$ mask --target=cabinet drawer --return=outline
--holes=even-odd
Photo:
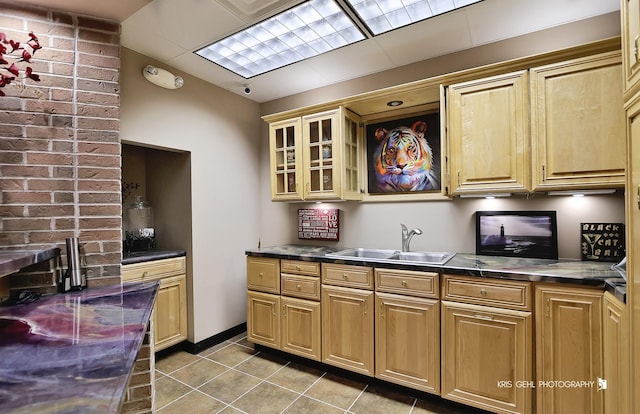
[[[475,278],[444,275],[442,282],[442,299],[447,300],[521,310],[531,310],[532,306],[531,291],[531,283],[527,282],[509,281],[498,279],[481,279]]]
[[[163,259],[125,265],[122,266],[122,277],[123,281],[142,280],[152,280],[186,273],[186,261],[184,256],[175,258]]]
[[[389,269],[381,269],[375,268],[375,287],[376,291],[402,294],[407,295],[423,297],[436,298],[439,296],[438,282],[438,273],[428,272],[423,272]]]
[[[316,277],[303,276],[281,273],[281,294],[289,296],[310,299],[320,301],[320,279]]]
[[[340,286],[373,290],[374,285],[373,278],[373,270],[371,267],[361,266],[343,265],[328,263],[322,263],[322,283]]]
[[[255,257],[249,256],[247,259],[247,286],[249,290],[253,290],[271,293],[280,293],[280,260],[278,259]]]
[[[320,277],[320,262],[312,262],[293,260],[281,260],[281,272],[286,273]]]

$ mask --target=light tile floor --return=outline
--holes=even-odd
[[[479,414],[484,412],[423,394],[406,392],[373,381],[369,383],[322,370],[269,353],[256,351],[251,343],[247,342],[244,333],[195,355],[180,350],[156,359],[155,386],[155,409],[158,414],[242,413],[255,414],[291,413],[296,414],[378,414]]]

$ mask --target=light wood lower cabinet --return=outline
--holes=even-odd
[[[629,361],[629,350],[628,346],[629,340],[626,305],[606,291],[604,295],[603,318],[603,357],[604,380],[606,380],[606,389],[602,390],[604,397],[604,414],[611,414],[631,412],[630,405],[630,365],[624,361]]]
[[[446,301],[442,301],[442,384],[441,395],[445,398],[498,413],[532,413],[532,383],[534,379],[532,356],[532,332],[533,320],[531,312],[520,311]]]
[[[602,367],[602,291],[585,288],[571,288],[548,285],[536,286],[536,367],[538,384],[537,391],[537,413],[574,413],[597,414],[603,412],[603,394],[597,390],[597,378],[603,376]]]
[[[380,379],[428,392],[439,394],[440,386],[440,312],[438,300],[412,297],[383,293],[376,293],[375,354],[375,376]]]
[[[322,316],[322,362],[370,376],[374,376],[374,295],[372,291],[334,286],[322,285],[321,294]]]
[[[280,345],[280,296],[267,293],[252,291],[248,291],[247,298],[247,339],[251,342],[279,349]]]
[[[253,257],[247,257],[247,281],[249,289],[247,295],[247,339],[251,342],[270,347],[318,361],[321,359],[321,348],[320,277],[320,263]]]
[[[160,283],[152,315],[154,335],[154,348],[156,352],[181,342],[187,339],[187,297],[186,274],[186,257],[178,257],[124,265],[122,266],[123,280],[129,282],[137,282],[158,280]]]
[[[320,329],[321,323],[320,302],[286,297],[281,297],[282,307],[282,337],[281,350],[308,358],[313,360],[320,361],[321,357],[321,333]]]

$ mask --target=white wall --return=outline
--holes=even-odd
[[[191,163],[192,249],[188,252],[192,264],[189,292],[190,323],[189,338],[190,342],[198,342],[246,321],[245,250],[256,245],[259,236],[261,161],[260,134],[261,122],[258,104],[169,67],[123,47],[121,73],[121,139],[129,143],[173,149],[190,152]],[[141,72],[145,64],[153,64],[183,76],[186,86],[177,90],[162,89],[146,81]]]
[[[600,222],[624,223],[624,195],[620,192],[613,195],[604,195],[579,197],[563,196],[548,197],[539,195],[529,199],[522,196],[507,198],[485,199],[454,199],[450,201],[437,201],[390,203],[363,203],[349,202],[316,204],[312,203],[296,203],[286,205],[288,220],[288,237],[284,241],[280,235],[273,239],[264,237],[263,246],[280,244],[287,241],[296,244],[317,244],[335,247],[360,247],[394,249],[401,249],[401,222],[411,228],[419,227],[424,233],[413,238],[411,244],[411,250],[450,251],[462,253],[475,253],[475,211],[503,211],[550,210],[556,212],[558,224],[558,250],[560,258],[580,259],[580,223]],[[323,207],[340,209],[340,242],[315,242],[297,239],[297,209],[302,208],[320,208]]]

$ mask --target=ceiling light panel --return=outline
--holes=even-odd
[[[310,0],[260,23],[194,52],[195,53],[247,79],[284,66],[363,40],[365,36],[334,0]]]
[[[372,33],[376,35],[414,23],[444,13],[481,1],[482,0],[347,0],[353,9],[364,22]]]

